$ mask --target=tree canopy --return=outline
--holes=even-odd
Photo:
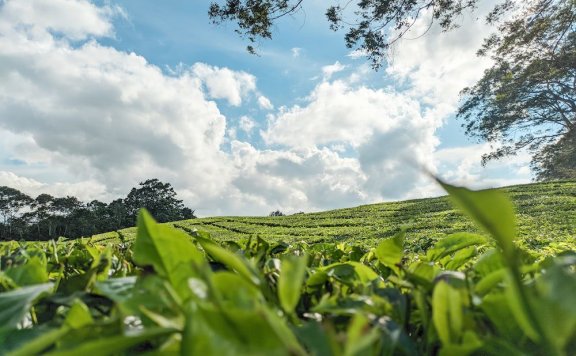
[[[128,215],[133,222],[136,222],[136,217],[140,208],[146,208],[158,222],[164,222],[190,218],[193,216],[193,211],[186,209],[181,200],[176,199],[176,193],[173,188],[169,183],[164,183],[156,179],[150,179],[140,183],[138,188],[132,188],[124,201]]]
[[[467,134],[495,144],[493,151],[483,157],[483,162],[515,154],[525,148],[533,153],[532,165],[539,179],[576,177],[574,165],[576,113],[576,1],[538,0],[528,6],[516,16],[499,27],[499,31],[486,39],[478,55],[492,57],[494,64],[473,87],[463,89],[463,102],[457,114],[464,121]]]
[[[182,200],[177,200],[175,191],[169,183],[164,183],[156,179],[149,179],[132,189],[125,199],[120,198],[113,201],[108,204],[95,200],[85,204],[73,196],[57,197],[44,193],[40,194],[34,199],[16,189],[0,185],[0,240],[10,240],[34,238],[40,240],[50,239],[62,236],[72,238],[91,235],[104,232],[112,231],[135,225],[136,215],[140,208],[147,208],[159,221],[163,222],[195,218],[194,210],[184,206]]]
[[[490,57],[494,63],[476,84],[462,91],[462,102],[457,113],[468,135],[493,144],[493,151],[483,156],[482,163],[527,150],[532,154],[532,167],[538,180],[576,177],[574,127],[576,123],[576,0],[530,0],[524,1],[500,0],[486,17],[487,22],[497,26],[497,32],[487,37],[477,55]],[[430,27],[434,22],[447,31],[459,26],[461,15],[466,11],[474,11],[479,0],[350,0],[341,5],[336,1],[327,5],[326,16],[332,30],[345,30],[344,38],[346,46],[360,51],[366,55],[376,70],[384,63],[390,46],[403,37],[425,12],[430,18]],[[259,39],[272,39],[272,28],[281,17],[298,12],[304,4],[304,0],[224,0],[210,4],[209,18],[217,24],[227,21],[236,22],[236,32],[249,40],[248,51],[255,53],[253,45]]]
[[[374,68],[378,69],[386,58],[388,48],[407,33],[421,15],[427,11],[431,11],[430,25],[436,21],[445,31],[458,26],[457,19],[464,11],[475,8],[478,0],[357,0],[345,2],[344,6],[336,2],[327,8],[325,15],[331,29],[335,31],[345,30],[345,43],[347,47],[359,50],[370,59]],[[237,26],[235,32],[250,42],[247,48],[250,53],[257,53],[253,45],[260,39],[271,39],[273,27],[280,18],[296,13],[301,10],[304,4],[304,0],[225,0],[211,3],[208,15],[213,23],[218,24],[228,21],[234,22]],[[494,12],[499,14],[506,8],[502,6],[495,8]]]

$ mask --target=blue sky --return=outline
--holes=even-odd
[[[529,156],[525,154],[481,167],[479,158],[491,148],[467,138],[454,116],[460,90],[478,79],[490,62],[474,55],[489,27],[465,17],[459,30],[444,35],[434,27],[425,37],[400,42],[394,49],[389,62],[378,72],[371,71],[368,61],[344,47],[343,34],[330,31],[323,15],[326,3],[316,0],[304,1],[304,10],[279,22],[271,40],[258,43],[259,57],[245,52],[246,43],[236,36],[233,24],[211,25],[207,16],[209,2],[184,0],[112,0],[106,1],[70,0],[3,0],[0,6],[0,185],[10,185],[33,195],[43,192],[107,201],[124,195],[137,183],[153,176],[172,183],[181,197],[202,216],[223,214],[256,215],[279,209],[288,212],[321,210],[384,201],[437,195],[442,193],[417,167],[425,167],[454,183],[475,187],[499,186],[530,181]],[[414,28],[413,38],[427,26],[424,18]]]

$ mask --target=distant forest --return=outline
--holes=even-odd
[[[160,222],[164,222],[195,218],[194,211],[184,205],[182,201],[176,198],[176,193],[169,183],[164,183],[156,179],[150,179],[140,183],[138,187],[133,188],[124,199],[116,199],[108,204],[95,200],[85,203],[73,196],[55,197],[48,194],[41,194],[33,198],[13,188],[5,186],[0,186],[0,240],[45,240],[52,239],[62,236],[70,238],[74,238],[112,231],[127,227],[134,226],[139,208],[146,208]]]

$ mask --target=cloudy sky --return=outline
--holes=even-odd
[[[34,196],[44,191],[59,196],[74,195],[86,201],[96,199],[107,201],[124,195],[139,182],[155,177],[172,184],[182,199],[201,216],[228,214],[239,215],[263,215],[278,208],[285,212],[325,210],[383,201],[431,196],[442,193],[418,167],[424,167],[451,182],[476,187],[500,186],[531,181],[527,154],[481,167],[480,158],[490,147],[466,137],[454,115],[461,89],[474,83],[490,63],[474,56],[484,37],[493,30],[478,20],[478,13],[463,17],[461,29],[447,34],[432,28],[424,37],[426,19],[419,20],[408,38],[395,46],[388,64],[376,73],[362,56],[345,48],[342,33],[331,33],[324,18],[326,1],[305,0],[303,11],[278,23],[273,40],[259,43],[259,56],[247,55],[244,44],[234,33],[234,25],[212,26],[207,17],[209,1],[187,0],[0,0],[0,185],[9,185]]]

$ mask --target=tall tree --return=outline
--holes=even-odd
[[[499,26],[499,32],[486,39],[482,49],[477,53],[481,56],[489,56],[494,60],[494,64],[473,87],[465,88],[462,93],[464,100],[458,111],[458,117],[464,120],[467,134],[495,144],[492,152],[483,156],[483,162],[515,154],[522,149],[528,149],[533,155],[532,165],[539,179],[576,177],[575,153],[576,101],[576,0],[538,0],[529,4],[517,16]]]
[[[169,183],[164,183],[156,179],[150,179],[140,183],[140,187],[132,189],[124,201],[128,211],[128,214],[134,221],[140,208],[146,208],[158,221],[163,222],[171,221],[188,218],[191,212],[193,217],[193,212],[186,208],[181,200],[176,199],[176,193]]]
[[[28,218],[32,223],[36,224],[37,230],[38,238],[42,239],[46,239],[52,237],[55,226],[55,223],[53,213],[53,203],[55,198],[51,195],[44,193],[37,196],[31,204],[32,211],[28,213]],[[42,231],[42,226],[46,225],[46,230],[44,234]]]
[[[74,223],[78,223],[73,217],[78,211],[84,207],[82,202],[75,197],[68,196],[61,198],[54,198],[52,205],[52,214],[57,224],[55,233],[58,235],[67,236],[70,229],[74,227]]]
[[[462,93],[464,100],[458,111],[458,117],[463,120],[468,135],[493,143],[493,151],[483,157],[482,162],[515,154],[520,150],[527,149],[533,154],[532,167],[539,179],[574,177],[574,130],[576,115],[576,0],[498,0],[485,20],[498,26],[498,32],[488,37],[478,55],[491,57],[495,63],[475,86],[464,89]],[[479,0],[353,0],[340,4],[335,0],[325,13],[333,30],[346,29],[345,42],[348,47],[358,49],[370,59],[374,68],[379,68],[386,59],[389,47],[408,32],[419,17],[426,13],[430,19],[430,27],[435,22],[445,31],[458,27],[458,20],[465,11],[473,11]],[[237,26],[236,32],[250,41],[249,51],[254,52],[253,43],[262,38],[272,38],[272,29],[279,18],[298,12],[303,7],[304,0],[222,0],[211,4],[209,15],[213,23],[234,22]]]
[[[5,233],[1,234],[4,235],[10,236],[12,232],[12,222],[17,216],[20,211],[29,204],[30,204],[32,200],[30,197],[16,189],[5,186],[0,186],[0,214],[2,217],[2,221],[3,225],[7,228]]]

